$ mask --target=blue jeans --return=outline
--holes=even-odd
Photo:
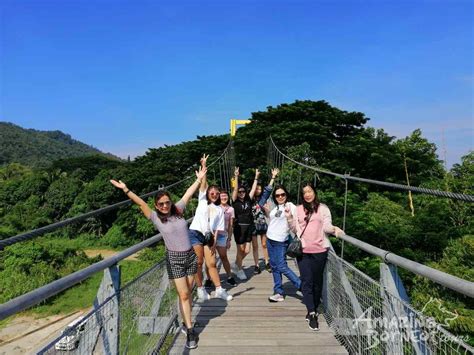
[[[287,242],[280,242],[272,240],[267,237],[267,248],[269,256],[272,272],[274,284],[274,292],[279,294],[284,295],[283,287],[282,282],[282,274],[286,276],[293,284],[297,289],[300,289],[301,283],[300,279],[288,266],[285,258],[287,247],[288,246]]]

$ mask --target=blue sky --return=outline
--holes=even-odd
[[[229,118],[248,118],[251,112],[299,99],[324,100],[341,109],[364,112],[370,119],[369,126],[386,129],[388,134],[403,138],[418,127],[429,140],[437,144],[442,158],[443,134],[449,166],[474,147],[473,88],[474,6],[472,1],[278,1],[164,1],[60,0],[48,1],[2,0],[0,4],[1,13],[0,82],[0,121],[9,121],[27,128],[64,131],[77,139],[123,157],[141,155],[149,148],[195,139],[196,135],[222,134],[229,132]]]

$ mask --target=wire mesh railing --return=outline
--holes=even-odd
[[[62,354],[66,352],[72,354],[114,353],[127,354],[145,354],[158,353],[172,341],[174,330],[178,325],[177,319],[178,309],[176,292],[170,285],[164,262],[160,262],[122,288],[119,292],[108,298],[101,304],[96,307],[74,325],[66,328],[64,332],[37,353],[42,354]]]
[[[325,277],[325,290],[323,296],[324,314],[328,323],[335,332],[337,338],[351,354],[474,354],[474,349],[464,342],[462,338],[454,335],[445,329],[433,319],[425,316],[398,297],[392,294],[380,283],[372,279],[331,251],[328,256]],[[453,320],[453,313],[447,313],[444,326],[449,326],[449,322]]]

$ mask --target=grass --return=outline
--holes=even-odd
[[[96,273],[96,274],[79,284],[67,290],[52,298],[46,303],[35,307],[27,312],[36,316],[44,317],[49,315],[64,314],[83,309],[88,308],[92,306],[102,279],[103,273]],[[148,269],[150,266],[149,262],[126,260],[120,262],[121,276],[121,285],[124,285]]]

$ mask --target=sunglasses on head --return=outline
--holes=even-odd
[[[164,201],[162,202],[158,202],[157,205],[159,207],[169,206],[171,205],[171,201]]]
[[[276,199],[277,198],[281,198],[286,196],[286,193],[282,193],[280,194],[275,194]]]

